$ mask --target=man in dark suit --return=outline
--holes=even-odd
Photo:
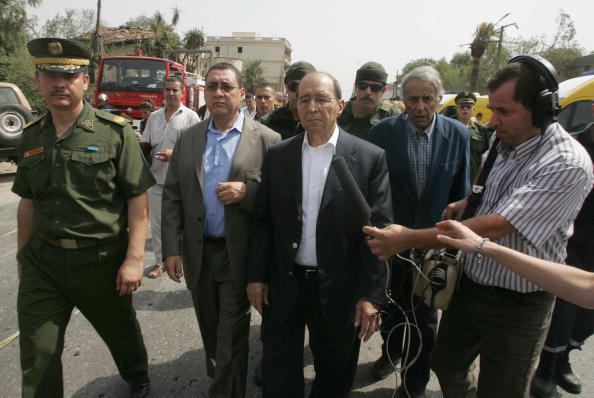
[[[439,73],[433,68],[425,66],[414,69],[403,79],[402,86],[406,112],[380,121],[370,132],[370,141],[386,151],[392,195],[394,216],[397,223],[412,228],[432,227],[441,217],[442,212],[450,202],[459,200],[467,195],[469,184],[469,130],[461,123],[435,113],[443,91]],[[411,344],[403,360],[403,366],[408,366],[417,355],[419,348],[418,334],[413,331],[409,337],[404,335],[405,328],[401,326],[405,320],[402,310],[406,312],[408,318],[420,328],[422,340],[422,349],[418,357],[403,375],[404,381],[397,391],[397,397],[422,397],[430,375],[428,356],[434,344],[437,325],[437,310],[430,308],[416,296],[411,309],[413,285],[411,276],[412,266],[406,262],[394,257],[392,264],[391,290],[398,306],[388,307],[382,315],[382,355],[372,367],[372,375],[377,379],[382,379],[393,371],[388,355],[394,364],[402,357],[403,339]],[[389,338],[388,352],[385,345],[389,334]]]
[[[258,195],[248,278],[248,298],[262,315],[263,365],[263,397],[304,397],[303,368],[303,348],[305,325],[309,331],[309,343],[313,353],[316,376],[310,397],[343,397],[349,394],[355,374],[361,338],[367,340],[378,327],[378,307],[386,297],[387,268],[385,264],[373,258],[364,243],[364,235],[357,230],[359,224],[352,221],[353,197],[341,184],[331,162],[334,157],[344,158],[371,211],[370,222],[374,225],[383,225],[391,219],[391,202],[385,155],[382,150],[339,129],[335,121],[344,107],[338,82],[327,73],[311,72],[304,77],[298,88],[298,113],[305,132],[271,147],[264,161],[261,186]]]
[[[260,178],[260,170],[266,148],[280,140],[280,136],[271,130],[245,117],[240,110],[240,102],[245,92],[240,80],[240,73],[232,64],[220,63],[212,66],[206,75],[205,98],[211,117],[183,131],[175,147],[164,186],[162,210],[162,243],[164,260],[170,278],[177,282],[185,274],[187,287],[191,292],[206,354],[206,366],[209,377],[213,378],[209,391],[209,397],[243,397],[245,393],[247,365],[250,305],[245,293],[250,230]]]

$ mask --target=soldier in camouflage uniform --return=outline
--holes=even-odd
[[[284,106],[278,108],[264,116],[260,121],[263,124],[280,134],[283,140],[291,137],[303,131],[298,119],[297,110],[297,88],[302,78],[309,72],[316,71],[315,67],[309,63],[304,61],[300,61],[291,65],[287,71],[284,80],[285,86],[288,96],[288,103]]]
[[[355,92],[355,96],[346,103],[344,110],[338,119],[338,125],[348,132],[361,138],[367,140],[370,129],[382,119],[399,114],[400,109],[388,101],[383,100],[382,97],[386,90],[387,74],[384,68],[379,64],[375,62],[369,62],[360,67],[356,74],[356,78],[354,88]]]
[[[18,272],[20,279],[17,306],[19,326],[23,397],[63,397],[63,389],[61,356],[64,345],[64,336],[73,308],[77,307],[93,326],[109,348],[121,375],[130,384],[130,397],[146,397],[149,391],[147,354],[130,295],[140,287],[143,270],[143,259],[148,221],[148,203],[146,191],[155,182],[143,159],[137,139],[128,121],[123,118],[94,108],[82,99],[89,82],[87,68],[92,50],[76,42],[60,39],[35,39],[27,44],[36,65],[35,80],[49,108],[48,114],[26,126],[19,151],[19,163],[12,191],[21,197],[18,209]]]

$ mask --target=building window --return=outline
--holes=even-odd
[[[215,46],[215,52],[218,52],[216,53],[220,52],[220,46]]]
[[[240,45],[237,49],[238,51],[238,53],[242,53],[243,49]]]

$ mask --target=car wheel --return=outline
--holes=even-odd
[[[31,112],[22,106],[17,104],[2,104],[0,107],[0,143],[7,145],[17,145],[20,141],[24,126],[33,119]]]

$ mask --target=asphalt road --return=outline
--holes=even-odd
[[[183,287],[163,276],[157,279],[144,278],[142,287],[134,295],[134,302],[142,329],[149,356],[152,397],[206,397],[209,383],[204,366],[204,352],[189,292]],[[65,397],[96,398],[127,397],[127,384],[121,379],[106,347],[83,316],[74,311],[68,328],[63,356]],[[0,269],[2,273],[0,279],[0,342],[17,332],[16,300],[18,281],[15,262],[16,244],[16,213],[18,198],[9,191],[14,177],[14,166],[0,162]],[[374,360],[379,356],[380,339],[377,333],[370,341],[362,345],[358,372],[351,397],[391,397],[399,377],[390,377],[377,383],[368,376]],[[0,398],[20,397],[20,376],[18,338],[0,351]],[[594,398],[594,339],[589,340],[582,351],[572,353],[572,362],[574,370],[584,382],[583,397]],[[257,357],[262,349],[258,341],[260,317],[253,310],[250,344],[249,377],[246,397],[261,397],[261,390],[253,384],[252,376]],[[426,393],[429,398],[443,397],[433,373]],[[313,379],[313,367],[309,350],[306,350],[305,369],[306,384],[310,384]],[[154,258],[149,240],[146,251],[145,268],[150,267]],[[564,392],[559,397],[573,396]]]

